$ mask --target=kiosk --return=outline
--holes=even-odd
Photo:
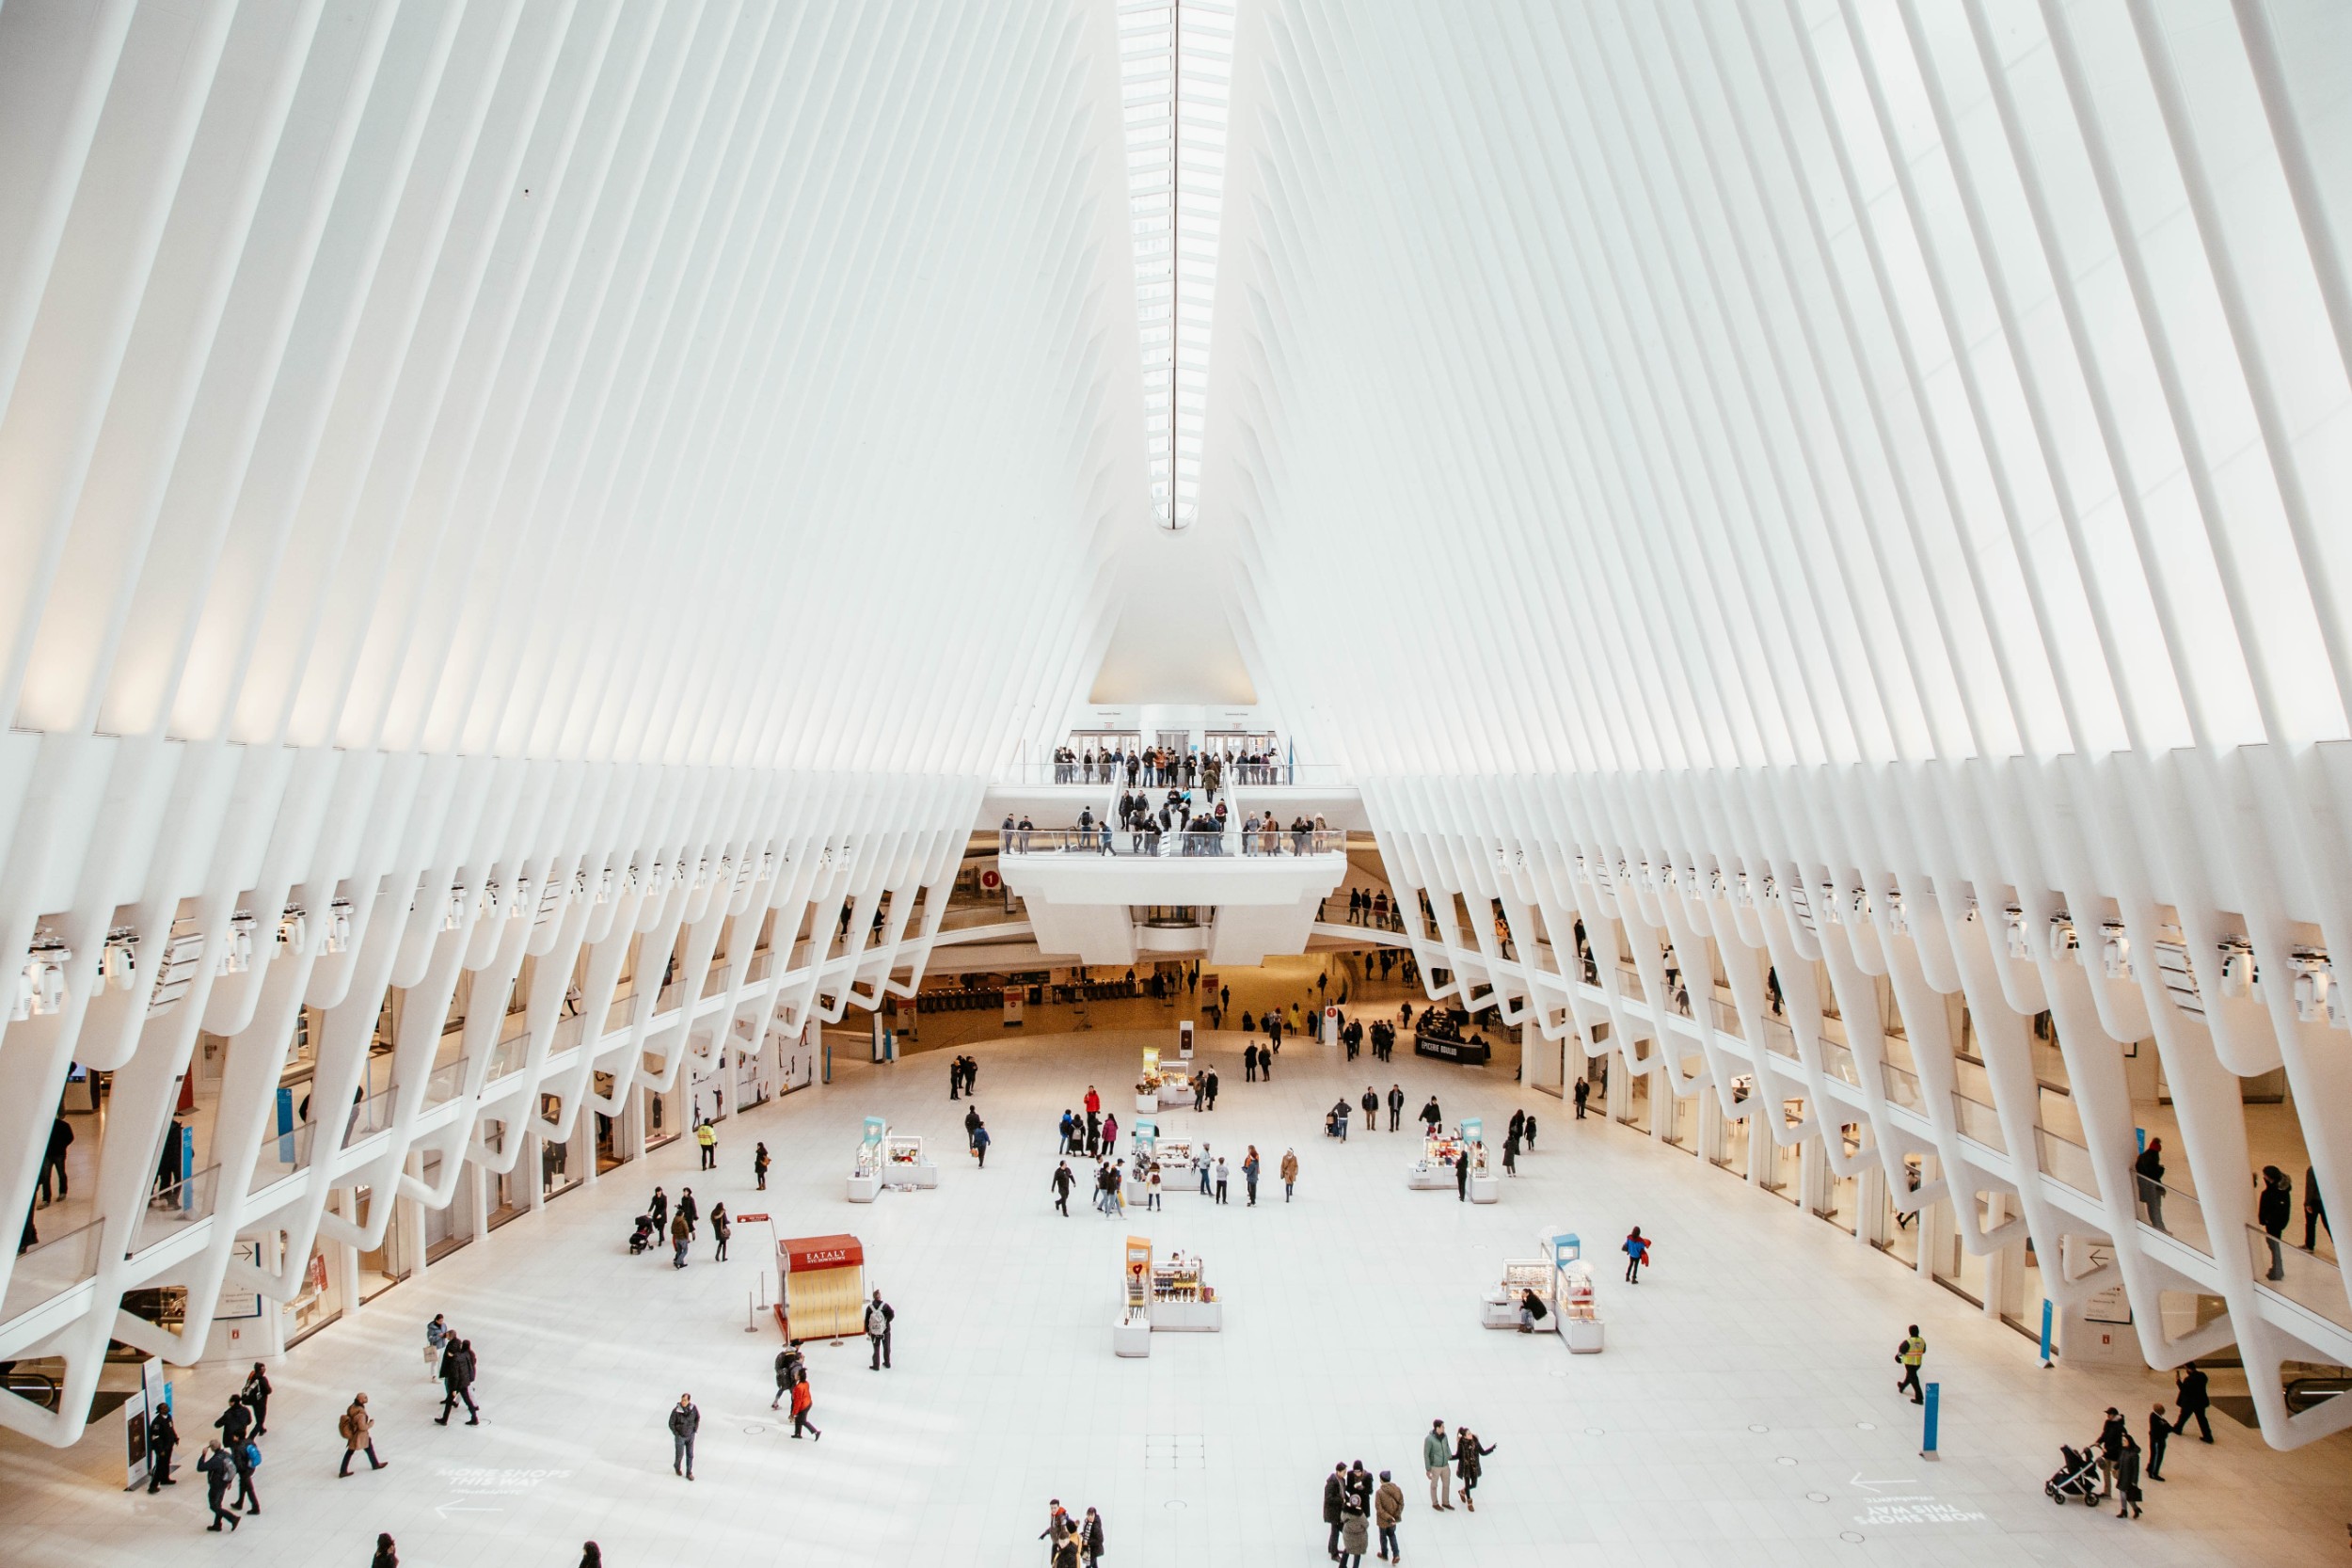
[[[1178,1251],[1171,1253],[1167,1260],[1153,1263],[1152,1274],[1151,1323],[1154,1332],[1217,1332],[1221,1330],[1221,1306],[1213,1288],[1206,1283],[1201,1259]]]
[[[1157,1047],[1144,1047],[1142,1053],[1142,1069],[1136,1083],[1135,1108],[1139,1115],[1152,1115],[1158,1111],[1158,1090],[1162,1081],[1159,1070],[1159,1052]]]
[[[1460,1124],[1461,1140],[1470,1152],[1471,1172],[1468,1187],[1468,1201],[1476,1204],[1490,1204],[1499,1201],[1500,1180],[1491,1169],[1483,1137],[1483,1117],[1465,1117]]]
[[[1150,1314],[1152,1262],[1152,1244],[1149,1238],[1131,1235],[1126,1239],[1123,1281],[1124,1292],[1121,1315],[1113,1324],[1113,1348],[1115,1356],[1125,1358],[1149,1357],[1152,1327]]]
[[[1574,1354],[1597,1354],[1604,1350],[1604,1325],[1597,1308],[1591,1267],[1581,1259],[1581,1240],[1574,1232],[1555,1231],[1543,1238],[1551,1259],[1553,1313],[1567,1348]]]
[[[863,1133],[847,1186],[847,1199],[853,1203],[871,1203],[877,1198],[883,1184],[884,1146],[887,1136],[887,1125],[883,1118],[870,1116],[865,1118]]]
[[[1133,1127],[1130,1141],[1130,1156],[1123,1179],[1125,1202],[1132,1208],[1141,1209],[1149,1196],[1148,1174],[1158,1158],[1157,1124],[1150,1120],[1138,1120]],[[1163,1171],[1163,1190],[1166,1190],[1166,1175]]]
[[[897,1189],[935,1188],[939,1182],[936,1165],[923,1152],[920,1136],[891,1133],[884,1137],[882,1171],[885,1184]]]
[[[1554,1267],[1548,1256],[1504,1261],[1499,1284],[1488,1289],[1481,1303],[1481,1323],[1485,1328],[1511,1330],[1519,1327],[1518,1316],[1523,1294],[1532,1290],[1548,1310],[1533,1326],[1539,1332],[1558,1332],[1562,1321],[1558,1304],[1553,1295]]]
[[[780,1300],[774,1305],[778,1323],[789,1342],[820,1338],[839,1339],[862,1334],[866,1299],[862,1243],[850,1234],[783,1239],[776,1243]]]

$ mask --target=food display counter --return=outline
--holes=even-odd
[[[1499,1181],[1488,1170],[1486,1153],[1477,1118],[1470,1118],[1458,1129],[1426,1133],[1421,1156],[1408,1167],[1407,1181],[1411,1190],[1454,1190],[1457,1183],[1455,1164],[1466,1157],[1470,1164],[1469,1196],[1473,1202],[1495,1202],[1499,1196]]]
[[[1178,1252],[1153,1264],[1151,1275],[1151,1321],[1154,1332],[1216,1332],[1221,1330],[1221,1305],[1213,1287],[1206,1283],[1201,1259]]]
[[[1597,1307],[1592,1271],[1581,1257],[1581,1239],[1572,1232],[1554,1231],[1544,1238],[1551,1259],[1553,1307],[1561,1335],[1571,1354],[1598,1354],[1605,1348],[1604,1325]]]
[[[1545,1315],[1534,1322],[1534,1328],[1539,1332],[1556,1332],[1560,1326],[1560,1314],[1552,1298],[1554,1269],[1548,1258],[1505,1260],[1499,1283],[1489,1288],[1481,1301],[1481,1325],[1490,1329],[1514,1330],[1519,1326],[1519,1314],[1524,1294],[1531,1291],[1546,1307]]]
[[[935,1188],[939,1182],[937,1167],[923,1151],[922,1139],[916,1135],[890,1134],[884,1138],[882,1167],[884,1184],[898,1189]]]

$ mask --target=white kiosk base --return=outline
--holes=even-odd
[[[847,1179],[847,1198],[853,1203],[873,1203],[882,1190],[882,1182],[879,1175],[862,1176],[853,1174]]]
[[[1123,1358],[1148,1358],[1151,1348],[1152,1323],[1145,1320],[1122,1320],[1114,1321],[1112,1332],[1114,1356]]]

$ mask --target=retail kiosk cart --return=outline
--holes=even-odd
[[[885,1184],[897,1189],[935,1188],[939,1182],[937,1167],[923,1151],[922,1139],[915,1135],[892,1133],[885,1136],[883,1168]]]
[[[1113,1354],[1124,1358],[1142,1358],[1150,1355],[1151,1318],[1152,1243],[1148,1237],[1129,1236],[1124,1248],[1122,1313],[1113,1325]]]
[[[1470,1202],[1490,1204],[1500,1200],[1500,1180],[1490,1167],[1483,1136],[1483,1117],[1465,1117],[1460,1124],[1461,1141],[1470,1151],[1472,1167],[1467,1194]]]
[[[866,1294],[862,1243],[854,1235],[837,1234],[826,1236],[781,1239],[775,1243],[781,1299],[774,1307],[779,1323],[789,1342],[822,1338],[837,1339],[862,1334]]]
[[[1531,1291],[1546,1305],[1546,1314],[1532,1325],[1539,1332],[1557,1332],[1562,1319],[1553,1293],[1554,1267],[1548,1258],[1505,1260],[1499,1284],[1488,1289],[1481,1304],[1481,1325],[1490,1329],[1517,1329],[1519,1325],[1519,1311],[1524,1293]]]
[[[853,1203],[871,1203],[877,1198],[884,1182],[883,1167],[885,1161],[884,1146],[887,1138],[887,1125],[883,1118],[870,1116],[865,1118],[863,1132],[847,1186],[847,1199]]]
[[[1591,1269],[1581,1257],[1581,1239],[1575,1234],[1560,1230],[1544,1238],[1551,1259],[1553,1308],[1566,1347],[1574,1354],[1596,1354],[1604,1350],[1604,1325],[1597,1311]]]

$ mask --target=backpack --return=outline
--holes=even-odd
[[[354,1426],[351,1414],[347,1411],[338,1419],[338,1434],[348,1443],[354,1434]]]
[[[248,1470],[258,1469],[262,1462],[262,1455],[256,1443],[248,1441],[244,1445],[243,1455]]]

